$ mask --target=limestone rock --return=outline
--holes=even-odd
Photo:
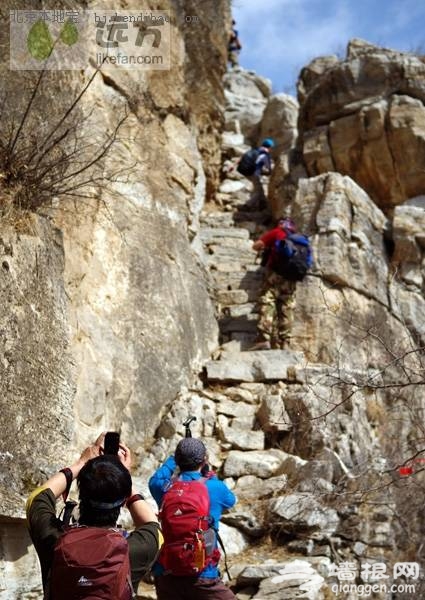
[[[229,194],[237,192],[245,188],[245,182],[243,181],[232,180],[228,179],[229,180],[224,180],[220,186],[219,191],[223,193]]]
[[[286,411],[283,398],[282,398],[281,394],[271,394],[264,397],[257,415],[258,419],[262,426],[263,430],[271,432],[276,431],[289,431],[292,427],[292,423]]]
[[[243,388],[245,387],[239,386],[241,387],[228,387],[225,392],[226,396],[235,401],[242,401],[246,403],[251,404],[255,402],[255,394],[248,389]]]
[[[266,381],[272,381],[282,379],[287,379],[290,368],[302,362],[304,356],[299,352],[294,352],[287,350],[270,350],[268,351],[257,351],[241,353],[237,358],[231,355],[227,356],[224,352],[219,361],[209,361],[206,365],[206,371],[209,380],[257,382]]]
[[[302,471],[304,466],[309,464],[307,461],[296,455],[291,454],[287,454],[282,464],[282,470],[291,482],[299,479],[300,475],[300,471]]]
[[[329,563],[329,559],[321,559],[315,563],[314,559],[286,561],[277,561],[269,559],[260,564],[247,566],[241,570],[237,576],[238,585],[260,585],[260,589],[254,597],[260,600],[265,597],[277,600],[284,598],[290,599],[295,598],[309,598],[313,600],[323,600],[325,596],[321,592],[324,583],[325,569]]]
[[[262,78],[250,71],[246,71],[240,68],[233,70],[225,75],[224,80],[224,91],[226,99],[225,118],[226,123],[230,123],[236,120],[239,122],[241,131],[248,140],[253,144],[257,144],[258,131],[262,116],[267,103],[267,99],[270,94],[271,88],[271,83],[267,80]]]
[[[424,268],[422,262],[422,254],[425,247],[425,209],[407,205],[403,205],[395,208],[392,226],[393,226],[394,253],[392,259],[393,264],[398,268],[399,279],[404,280],[407,285],[412,285],[421,290],[422,285]],[[414,269],[415,275],[411,274]]]
[[[237,146],[245,146],[244,136],[240,133],[235,133],[227,131],[224,131],[222,135],[222,147],[224,151],[230,150]]]
[[[302,349],[309,358],[314,358],[314,362],[329,362],[329,350],[338,346],[339,350],[333,357],[343,367],[343,345],[334,344],[337,338],[347,340],[352,334],[358,340],[359,331],[339,325],[357,311],[356,323],[362,322],[362,327],[367,328],[366,323],[374,323],[377,329],[393,330],[398,339],[407,341],[407,331],[400,326],[389,312],[390,304],[388,290],[389,265],[385,240],[387,221],[383,214],[360,188],[349,179],[337,174],[330,174],[301,181],[293,207],[293,214],[302,230],[316,234],[312,237],[315,267],[321,272],[322,284],[309,275],[302,283],[297,284],[295,316],[292,347]],[[363,353],[364,348],[353,342],[356,346],[356,352],[348,351],[346,365],[351,368],[370,363]],[[374,357],[383,356],[384,347],[377,342]],[[316,310],[313,319],[311,309],[313,305],[324,307],[324,311]],[[363,344],[376,343],[370,338],[365,338]],[[319,350],[316,344],[320,338],[324,344]],[[327,331],[331,333],[332,340],[325,341]]]
[[[270,96],[272,85],[271,81],[258,75],[256,72],[243,69],[240,67],[227,72],[223,77],[224,89],[236,95],[252,98],[261,99],[266,99]]]
[[[285,452],[275,449],[270,450],[256,451],[245,451],[245,452],[234,450],[230,451],[224,465],[224,472],[225,476],[239,477],[242,475],[253,475],[264,479],[276,475],[283,473],[283,464],[288,455]]]
[[[242,533],[233,527],[229,526],[224,523],[220,523],[219,532],[221,538],[224,546],[228,555],[237,555],[247,548],[248,544],[248,538]]]
[[[301,70],[297,84],[297,90],[300,101],[303,102],[306,96],[311,90],[321,79],[324,74],[330,69],[338,65],[339,61],[338,57],[335,55],[329,55],[331,56],[326,56],[315,58],[306,66]]]
[[[418,57],[374,46],[358,40],[350,44],[346,60],[337,63],[333,61],[309,80],[308,74],[315,71],[315,63],[307,67],[299,85],[301,105],[300,109],[304,135],[303,153],[309,176],[313,176],[331,170],[336,170],[353,178],[373,199],[382,209],[388,209],[424,192],[425,188],[425,175],[422,167],[425,155],[425,110],[423,104],[425,97],[425,65]]]
[[[254,514],[248,510],[244,511],[233,510],[232,512],[222,517],[222,521],[227,524],[235,527],[251,538],[258,538],[263,536],[266,532],[265,524],[260,522]]]
[[[232,447],[241,450],[260,450],[264,449],[265,441],[265,436],[263,431],[259,430],[252,430],[253,420],[248,417],[234,419],[229,427],[227,423],[227,419],[222,419],[220,414],[219,419],[219,430],[221,439]]]
[[[0,382],[2,401],[2,451],[0,459],[2,471],[2,485],[0,491],[1,515],[18,518],[24,517],[24,498],[41,482],[44,477],[74,458],[69,446],[69,440],[74,433],[73,406],[74,385],[69,335],[69,299],[66,295],[63,278],[64,266],[63,238],[59,230],[44,218],[28,217],[27,232],[18,233],[11,228],[0,230],[0,290],[2,301],[0,305]]]
[[[243,475],[237,479],[237,483],[234,490],[238,498],[250,500],[257,500],[264,497],[278,495],[282,493],[286,488],[288,484],[288,480],[287,475],[283,474],[266,478],[265,480],[253,475]]]
[[[301,560],[296,560],[290,563],[286,563],[279,571],[279,574],[261,581],[260,587],[258,593],[253,597],[259,599],[266,597],[275,600],[291,600],[297,598],[307,598],[310,600],[324,600],[326,596],[324,590],[326,587],[325,580],[312,566],[309,562]]]
[[[256,414],[256,409],[255,405],[249,404],[245,402],[237,402],[230,400],[226,398],[218,403],[217,412],[223,414],[233,417],[252,417]]]
[[[339,522],[339,517],[335,510],[320,504],[312,493],[295,493],[272,500],[270,504],[270,517],[272,526],[278,535],[283,531],[294,534],[301,531],[310,536],[316,539],[321,539],[333,534],[337,529]]]
[[[192,422],[190,426],[193,436],[203,437],[212,435],[213,430],[216,418],[216,403],[211,399],[195,392],[184,394],[175,402],[162,421],[157,433],[158,437],[161,437],[170,439],[177,435],[184,436],[185,430],[182,424],[187,419],[188,415],[196,417],[196,420]]]
[[[2,567],[0,575],[0,598],[3,600],[10,600],[25,596],[29,598],[39,599],[43,598],[42,584],[40,570],[39,561],[33,545],[29,535],[26,523],[22,520],[14,520],[9,522],[3,522],[0,534],[0,546],[2,553]],[[25,552],[21,551],[25,548]]]
[[[239,574],[237,578],[237,584],[257,584],[261,582],[261,580],[266,579],[279,574],[281,570],[285,567],[285,563],[276,561],[270,558],[260,565],[254,565],[246,566]]]
[[[293,97],[283,93],[270,96],[262,117],[260,135],[261,139],[269,137],[273,138],[276,145],[273,151],[273,156],[277,156],[278,154],[287,152],[294,147],[297,137],[298,103]]]

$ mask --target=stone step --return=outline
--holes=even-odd
[[[224,261],[238,261],[241,263],[249,263],[254,265],[258,253],[251,249],[252,244],[250,241],[245,247],[230,245],[225,245],[221,246],[216,244],[208,246],[208,256],[213,258],[217,261],[223,260]]]
[[[241,221],[238,225],[243,228],[249,231],[250,235],[252,239],[251,242],[260,237],[266,230],[263,226],[259,224],[254,221]]]
[[[230,273],[235,272],[240,272],[242,268],[242,265],[234,260],[230,259],[226,261],[221,258],[216,258],[212,256],[206,258],[206,263],[211,271],[214,272]]]
[[[245,299],[249,302],[256,302],[261,291],[261,286],[251,282],[247,287],[237,287],[236,285],[232,288],[224,290],[221,286],[216,291],[216,298],[220,294],[230,291],[234,291],[238,292],[242,291],[246,293]],[[215,276],[219,276],[222,274],[218,271],[214,273]],[[246,281],[244,285],[246,286]]]
[[[246,257],[234,258],[230,256],[224,257],[226,256],[206,255],[206,262],[211,270],[215,270],[223,272],[236,272],[234,271],[242,272],[251,266],[255,266],[255,264],[251,258]]]
[[[201,215],[200,219],[201,227],[222,227],[231,227],[235,225],[234,217],[232,213],[226,212],[216,211],[218,212],[206,213]]]
[[[225,317],[219,318],[218,322],[219,326],[219,330],[224,334],[235,332],[257,333],[258,314],[248,314],[238,317]]]
[[[248,229],[250,232],[265,231],[273,225],[273,221],[268,210],[264,211],[258,211],[252,212],[240,210],[240,209],[230,213],[227,206],[225,211],[221,210],[202,214],[200,218],[201,227],[226,228],[232,228],[236,226],[240,228]]]
[[[217,244],[217,238],[226,238],[249,239],[249,232],[245,229],[235,227],[221,228],[212,228],[208,227],[206,228],[201,228],[200,233],[201,240],[206,244],[215,242]]]
[[[217,302],[223,305],[232,305],[243,304],[253,300],[249,296],[248,292],[245,290],[221,290],[216,292],[216,298]]]
[[[256,309],[256,302],[248,302],[248,303],[232,305],[230,306],[225,306],[222,310],[222,315],[230,317],[240,317],[245,315],[249,315],[255,313]]]
[[[221,238],[218,236],[209,241],[204,242],[204,245],[209,248],[210,253],[215,252],[213,251],[220,252],[224,249],[231,251],[233,249],[251,252],[255,252],[252,249],[253,242],[248,238],[231,237],[229,236]]]
[[[236,299],[241,301],[241,303],[250,302],[256,302],[259,294],[260,287],[255,286],[250,288],[244,289],[232,289],[234,290],[221,289],[216,292],[217,301],[220,301],[220,298],[229,298],[228,294],[235,294]],[[221,304],[227,304],[228,302],[226,301]],[[231,304],[237,304],[238,302],[236,301]]]
[[[221,149],[224,151],[228,149],[232,149],[236,146],[240,146],[244,148],[246,147],[244,136],[242,133],[236,133],[229,131],[224,131],[222,134],[222,142]]]
[[[268,227],[273,225],[273,219],[270,214],[269,210],[257,211],[248,211],[238,210],[233,216],[233,220],[235,223],[248,222],[253,223],[262,224]]]
[[[256,341],[257,337],[257,332],[253,332],[249,333],[245,332],[234,332],[222,336],[224,340],[229,343],[238,344],[238,351],[246,351],[253,347]]]
[[[226,382],[262,382],[284,380],[293,380],[296,366],[301,366],[304,362],[304,355],[302,352],[287,350],[263,350],[265,351],[227,352],[223,352],[219,360],[212,360],[208,361],[204,368],[209,382],[215,382],[219,381]]]
[[[246,180],[226,179],[219,185],[219,192],[226,194],[233,194],[242,191],[246,191],[247,182],[251,188],[251,184]]]
[[[221,291],[228,290],[226,291],[243,289],[244,290],[252,289],[259,290],[262,284],[263,278],[263,273],[256,266],[256,270],[250,270],[249,267],[246,271],[234,272],[226,274],[218,271],[213,273],[217,290]]]

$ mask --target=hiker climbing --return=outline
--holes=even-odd
[[[279,219],[276,227],[262,235],[253,245],[254,250],[263,252],[262,265],[266,267],[266,271],[262,290],[258,302],[258,310],[259,314],[258,329],[259,334],[253,350],[287,347],[291,336],[295,300],[294,295],[296,287],[296,282],[302,280],[312,265],[312,252],[308,238],[301,234],[297,234],[294,221],[288,217]]]
[[[231,600],[236,598],[231,590],[224,585],[219,575],[218,565],[220,554],[217,543],[219,522],[223,510],[230,508],[235,504],[236,498],[223,482],[209,469],[207,461],[207,449],[201,440],[191,437],[186,437],[178,443],[174,456],[170,456],[162,466],[154,473],[149,482],[149,488],[160,509],[160,520],[164,535],[164,544],[154,569],[157,600]]]
[[[117,455],[103,454],[103,434],[94,444],[85,449],[74,464],[57,472],[31,494],[26,507],[30,535],[40,561],[45,600],[69,600],[89,598],[129,600],[133,597],[132,583],[135,588],[156,558],[162,540],[157,517],[147,502],[132,487],[132,480],[129,470],[131,463],[131,452],[125,445],[120,444]],[[79,521],[69,525],[56,517],[56,502],[62,496],[66,501],[73,479],[77,479],[79,492]],[[124,504],[128,508],[136,529],[126,538],[122,531],[115,529],[121,508]]]
[[[263,185],[262,178],[263,175],[270,175],[272,167],[270,152],[274,145],[274,140],[271,138],[267,138],[262,141],[260,148],[253,148],[246,152],[241,158],[237,167],[237,171],[248,178],[253,183],[253,191],[247,207],[256,210],[261,210],[267,207],[267,200]]]
[[[230,63],[231,69],[239,65],[239,53],[242,47],[239,38],[238,32],[235,28],[235,20],[232,20],[232,27],[229,35],[228,48],[228,62]]]

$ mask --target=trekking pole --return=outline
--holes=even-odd
[[[190,430],[190,425],[192,422],[197,420],[197,417],[195,416],[190,416],[183,422],[183,426],[185,427],[185,438],[192,437],[191,428]]]

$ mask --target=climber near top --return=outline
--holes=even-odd
[[[157,556],[162,540],[157,517],[142,495],[134,492],[129,470],[131,465],[131,452],[125,445],[117,443],[116,454],[105,454],[106,450],[103,446],[104,433],[92,445],[86,448],[74,464],[57,472],[31,494],[27,501],[26,510],[29,532],[40,561],[45,600],[68,600],[87,597],[112,598],[119,600],[130,600],[133,596],[132,584],[135,588]],[[69,524],[65,517],[62,522],[56,515],[56,502],[62,496],[65,502],[74,478],[78,481],[79,497],[79,512],[78,523]],[[115,529],[121,508],[125,505],[130,512],[135,530],[126,537],[122,531]]]
[[[313,261],[311,247],[308,238],[304,235],[297,233],[294,221],[288,217],[283,217],[278,220],[277,226],[264,234],[253,244],[253,249],[259,252],[263,252],[262,264],[266,269],[262,290],[259,297],[258,304],[259,321],[257,342],[251,350],[259,350],[288,347],[291,336],[294,312],[296,283],[304,278]]]
[[[220,554],[217,544],[219,523],[223,510],[231,508],[237,502],[234,494],[209,468],[206,447],[201,440],[191,437],[186,437],[179,442],[175,451],[153,475],[149,482],[149,488],[160,509],[159,515],[164,537],[164,544],[153,569],[158,600],[235,600],[234,594],[221,580],[218,565]]]
[[[242,47],[239,38],[238,32],[235,28],[235,20],[232,20],[232,28],[229,35],[228,46],[228,62],[230,63],[231,69],[239,65],[239,53]]]
[[[246,207],[250,209],[261,210],[267,207],[267,200],[263,185],[262,175],[270,175],[272,168],[272,161],[270,153],[275,144],[273,138],[267,138],[262,141],[260,148],[253,148],[246,152],[241,158],[237,166],[237,171],[248,178],[253,183],[253,191],[250,199]]]

